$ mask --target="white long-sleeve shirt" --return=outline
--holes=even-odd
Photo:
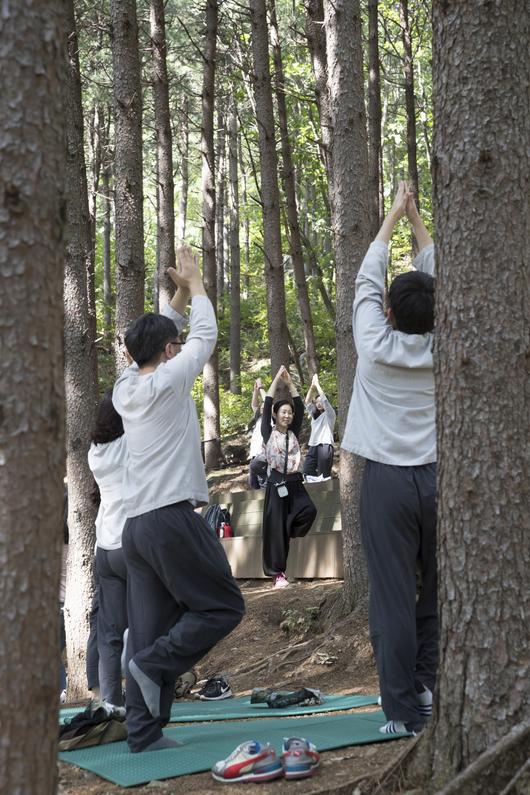
[[[88,455],[88,463],[100,490],[101,500],[95,524],[97,545],[103,549],[110,550],[120,548],[123,528],[127,517],[122,498],[123,481],[128,458],[126,437],[123,435],[113,441],[103,444],[91,444]]]
[[[342,445],[344,449],[371,460],[387,464],[407,466],[436,462],[435,408],[432,347],[433,334],[409,334],[394,330],[387,320],[383,306],[388,250],[387,245],[381,241],[374,241],[368,250],[358,274],[353,309],[353,333],[358,356],[356,375]],[[413,263],[416,269],[433,275],[434,269],[434,245],[429,245],[420,252]]]
[[[128,518],[187,499],[202,505],[208,501],[208,491],[201,451],[200,429],[196,409],[191,393],[194,382],[213,352],[217,337],[217,325],[212,304],[206,296],[195,296],[192,300],[189,334],[181,352],[171,359],[160,364],[154,372],[142,375],[135,364],[125,370],[116,382],[113,393],[113,403],[123,421],[129,452],[129,461],[123,481],[123,501]],[[163,313],[177,321],[180,317],[168,307]]]
[[[311,432],[308,444],[310,446],[316,446],[320,444],[334,445],[333,433],[336,419],[336,413],[326,397],[320,399],[324,411],[315,419],[309,411],[311,419]]]

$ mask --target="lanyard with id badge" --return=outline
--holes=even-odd
[[[278,496],[281,498],[288,496],[288,491],[285,480],[287,473],[288,460],[289,442],[289,432],[287,429],[286,436],[286,440],[285,457],[283,477],[283,481],[276,484],[277,492]]]

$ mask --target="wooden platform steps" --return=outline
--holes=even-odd
[[[318,511],[316,519],[306,538],[294,539],[291,543],[286,576],[296,578],[343,578],[339,483],[336,478],[328,481],[305,484]],[[216,503],[229,507],[234,537],[221,540],[236,579],[248,579],[263,578],[261,544],[262,513],[265,491],[220,492],[211,496],[210,504]]]

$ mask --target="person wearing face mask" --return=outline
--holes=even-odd
[[[264,504],[262,533],[263,539],[263,572],[274,579],[274,588],[285,588],[289,583],[285,575],[290,539],[305,536],[313,524],[317,511],[303,484],[301,452],[298,438],[304,414],[304,405],[292,381],[288,371],[282,364],[272,383],[264,400],[261,428],[267,462],[267,484]],[[287,386],[291,399],[280,399],[273,403],[279,384]],[[274,423],[271,428],[271,416]]]

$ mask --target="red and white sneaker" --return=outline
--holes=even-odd
[[[275,576],[274,583],[274,588],[284,588],[289,586],[289,582],[286,577],[284,573],[283,572]]]
[[[312,776],[320,762],[320,756],[314,744],[303,738],[292,737],[294,738],[284,738],[281,760],[283,765],[284,775],[286,779],[299,779]]]
[[[255,740],[251,740],[243,743],[236,747],[228,757],[215,763],[211,770],[213,778],[217,781],[224,783],[232,783],[252,781],[268,781],[283,776],[284,772],[281,761],[277,758],[275,749],[269,744],[265,744]]]

